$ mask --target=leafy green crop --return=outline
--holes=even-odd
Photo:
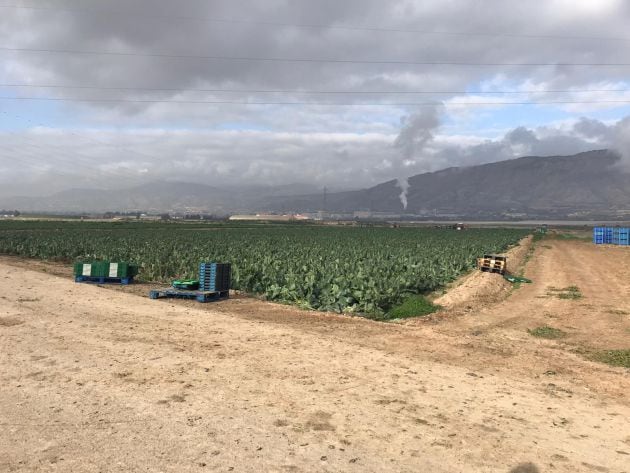
[[[526,235],[527,231],[512,229],[471,229],[461,232],[440,229],[418,228],[364,228],[315,225],[251,225],[96,222],[0,221],[0,252],[34,258],[70,261],[89,259],[101,259],[129,261],[141,265],[140,278],[151,281],[168,281],[174,278],[196,278],[199,261],[232,262],[232,288],[263,295],[268,299],[287,302],[308,308],[331,311],[382,314],[414,294],[423,294],[443,286],[474,266],[477,256],[499,252]]]
[[[404,318],[424,316],[437,311],[441,308],[435,305],[420,295],[413,295],[404,300],[401,304],[393,308],[381,318],[385,320]]]

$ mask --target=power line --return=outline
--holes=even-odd
[[[86,135],[80,135],[72,131],[68,132],[66,130],[65,134],[69,134],[90,142],[103,146],[120,150],[153,160],[155,156],[144,153],[128,147],[102,141]],[[73,166],[85,166],[80,161],[75,159],[56,156],[54,160],[63,162],[65,158],[67,163]],[[50,126],[38,120],[40,122],[36,124],[32,119],[19,116],[20,115],[10,114],[15,118],[22,119],[27,121],[36,126],[48,127]],[[105,174],[109,173],[111,176],[115,177],[126,174],[122,171],[109,171],[101,169],[98,171]],[[19,137],[22,141],[26,138],[23,136],[11,131],[4,131],[0,130],[0,134],[12,134]],[[31,144],[31,146],[35,146],[45,150],[45,160],[50,156],[50,149],[37,145]],[[94,158],[83,154],[79,154],[75,150],[74,154],[80,158],[86,158],[90,160]],[[5,111],[1,112],[9,116],[9,113]]]
[[[64,49],[0,47],[0,51],[84,55],[93,55],[127,57],[149,57],[169,59],[191,59],[200,60],[268,62],[277,63],[281,62],[298,63],[362,64],[369,65],[412,65],[435,66],[510,67],[543,67],[547,66],[560,67],[577,66],[600,67],[629,67],[630,63],[557,63],[543,62],[521,63],[497,63],[489,62],[425,61],[385,60],[363,60],[316,58],[255,57],[243,56],[215,55],[194,55],[176,54],[109,51],[99,51]]]
[[[630,38],[623,37],[565,35],[547,35],[487,32],[462,32],[435,30],[429,30],[409,28],[391,28],[372,26],[340,25],[311,24],[230,18],[217,18],[175,15],[140,14],[133,12],[126,12],[107,10],[99,10],[80,8],[58,8],[17,5],[0,5],[4,9],[17,9],[37,11],[57,11],[101,16],[103,15],[140,18],[173,21],[188,21],[200,23],[207,23],[257,25],[272,27],[352,31],[395,33],[447,36],[474,37],[511,38],[557,40],[583,40],[614,41],[629,42]]]
[[[385,95],[394,94],[446,94],[469,95],[502,94],[539,94],[562,93],[617,93],[630,92],[630,89],[587,89],[523,90],[519,91],[511,90],[494,90],[490,91],[476,90],[445,90],[441,91],[435,90],[409,90],[403,91],[383,90],[379,91],[373,90],[364,91],[354,90],[310,90],[288,89],[236,89],[214,88],[169,88],[93,86],[79,85],[59,85],[0,83],[0,87],[15,88],[39,88],[118,91],[179,92],[237,93],[276,93],[306,95],[311,94],[343,94],[356,95],[381,94]]]
[[[552,105],[575,104],[630,104],[630,100],[601,100],[579,101],[575,100],[510,102],[442,102],[438,101],[428,102],[386,102],[365,103],[315,102],[295,101],[291,102],[273,101],[254,101],[206,100],[162,100],[140,99],[113,99],[91,98],[67,98],[45,97],[30,97],[26,96],[14,97],[0,96],[0,100],[21,101],[30,101],[86,102],[105,103],[155,103],[178,104],[202,104],[260,106],[258,105],[314,106],[394,106],[480,106],[507,105]]]

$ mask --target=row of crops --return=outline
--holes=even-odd
[[[140,279],[165,282],[177,277],[195,278],[199,261],[231,262],[233,269],[232,288],[266,296],[268,300],[283,301],[312,309],[379,314],[400,303],[406,296],[425,293],[441,287],[472,267],[477,256],[501,251],[524,236],[526,231],[514,229],[473,229],[461,231],[421,228],[368,228],[289,225],[270,225],[264,226],[149,223],[59,222],[0,221],[0,252],[32,258],[68,261],[102,259],[130,261],[141,265]]]

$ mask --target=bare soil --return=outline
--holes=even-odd
[[[0,257],[0,472],[129,472],[239,471],[244,472],[630,472],[630,370],[589,361],[596,350],[630,348],[630,248],[595,246],[581,241],[548,239],[538,243],[524,273],[535,282],[514,289],[497,276],[473,272],[443,296],[446,309],[427,318],[395,323],[379,323],[359,318],[304,311],[239,295],[227,301],[204,305],[194,302],[152,301],[146,297],[150,284],[108,288],[73,283],[67,266]],[[534,337],[526,330],[545,325],[565,331],[567,336],[553,341]],[[556,289],[579,287],[580,299],[561,299]],[[511,261],[523,261],[529,242],[511,253]]]

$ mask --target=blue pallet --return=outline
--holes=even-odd
[[[229,298],[229,291],[188,291],[166,290],[153,290],[149,292],[149,299],[169,298],[196,300],[199,302],[204,303],[227,299]]]
[[[133,283],[133,277],[118,278],[106,277],[79,276],[78,276],[75,277],[75,282],[80,283],[86,283],[109,284],[115,284],[128,285]]]

